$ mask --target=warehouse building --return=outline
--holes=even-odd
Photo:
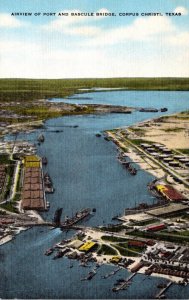
[[[184,196],[174,188],[172,186],[168,185],[157,185],[156,188],[158,192],[168,200],[171,201],[181,201],[186,200],[188,199]]]

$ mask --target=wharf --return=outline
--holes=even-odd
[[[31,155],[29,156],[25,156],[24,161],[24,168],[22,186],[22,203],[21,205],[23,210],[35,210],[42,211],[46,210],[46,200],[44,188],[43,178],[43,174],[41,158],[35,155]]]
[[[160,290],[161,291],[157,293],[155,297],[157,299],[161,299],[161,298],[164,294],[167,289],[168,291],[168,288],[174,283],[170,282],[166,285],[167,286],[163,288]]]

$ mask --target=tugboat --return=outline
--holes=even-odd
[[[43,134],[40,134],[38,137],[38,141],[40,142],[44,142],[45,138]]]

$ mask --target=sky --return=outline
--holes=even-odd
[[[0,0],[0,78],[88,78],[133,77],[189,77],[189,0],[68,0]],[[77,16],[82,13],[88,13],[88,16]],[[28,13],[32,15],[19,15]]]

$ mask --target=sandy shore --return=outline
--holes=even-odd
[[[133,126],[134,132],[138,137],[147,141],[164,144],[165,146],[171,149],[185,149],[189,148],[189,114],[185,113],[179,113],[177,114],[159,118],[146,121],[142,122],[137,125]]]

